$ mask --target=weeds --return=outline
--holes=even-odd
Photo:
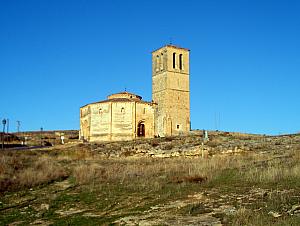
[[[106,179],[106,175],[105,174],[106,170],[103,168],[102,168],[95,164],[92,164],[80,163],[73,168],[73,172],[72,175],[75,179],[77,184],[87,184],[93,182],[97,179],[97,180]]]
[[[168,150],[173,149],[177,150],[187,144],[193,146],[193,137],[187,137],[188,141],[173,137],[150,140],[147,144],[141,141],[87,145],[69,146],[62,150],[53,148],[48,150],[17,152],[0,152],[0,191],[15,191],[16,196],[12,195],[2,199],[1,204],[5,208],[11,203],[11,199],[25,196],[32,191],[23,188],[33,188],[35,196],[41,196],[38,201],[27,201],[33,206],[40,206],[44,203],[49,202],[49,210],[40,214],[41,210],[27,211],[19,207],[20,211],[25,213],[12,216],[15,210],[8,211],[11,215],[1,212],[0,222],[8,223],[24,220],[24,225],[42,217],[53,224],[61,224],[68,222],[79,224],[98,224],[112,223],[117,219],[125,216],[142,214],[151,212],[152,208],[161,208],[168,203],[179,203],[182,199],[186,205],[182,209],[169,206],[168,215],[177,214],[193,218],[209,212],[229,225],[284,225],[288,224],[297,225],[300,219],[287,213],[295,205],[299,205],[300,169],[300,148],[289,149],[285,154],[282,150],[275,153],[262,154],[258,152],[249,152],[239,155],[220,155],[217,150],[224,140],[215,136],[209,145],[215,152],[205,158],[191,158],[187,157],[167,158],[135,157],[135,149],[146,150],[151,148]],[[56,210],[63,212],[70,209],[78,209],[91,211],[100,217],[86,217],[79,214],[68,217],[61,217]],[[59,183],[49,185],[53,190],[48,191],[48,186],[41,186],[69,177],[65,182],[77,184],[65,190],[55,190]],[[213,212],[222,205],[231,205],[236,212],[230,216],[225,212]],[[108,158],[103,154],[112,151],[119,154],[120,158]],[[246,194],[264,187],[263,196],[259,193],[250,197]],[[281,215],[278,219],[269,214],[270,211],[277,212]],[[294,192],[277,192],[279,187],[284,191],[292,188]],[[203,194],[202,199],[193,200],[195,195]],[[232,141],[235,137],[226,135]],[[280,149],[282,146],[273,144]],[[248,140],[253,142],[254,138]],[[124,154],[117,153],[118,150]],[[268,149],[267,144],[264,148]]]
[[[15,154],[11,155],[6,155],[2,154],[0,157],[1,166],[0,171],[0,191],[2,192],[10,190],[16,190],[24,188],[30,188],[39,185],[66,178],[68,174],[64,168],[56,163],[50,158],[45,156],[18,156]]]

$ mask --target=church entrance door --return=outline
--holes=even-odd
[[[138,129],[137,131],[138,133],[137,132],[138,137],[145,137],[145,127],[144,122],[140,122],[138,125]]]

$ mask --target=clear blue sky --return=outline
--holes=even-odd
[[[234,1],[212,0],[203,1],[197,0],[184,1],[170,0],[133,1],[113,0],[109,1],[83,0],[1,0],[0,5],[0,73],[1,95],[0,118],[10,118],[10,131],[16,131],[16,121],[21,120],[21,130],[39,130],[40,126],[47,130],[70,129],[79,129],[79,107],[88,103],[104,99],[111,93],[127,90],[143,96],[145,100],[151,100],[151,51],[170,43],[191,49],[190,58],[191,120],[193,129],[216,129],[230,131],[273,134],[300,132],[300,1],[282,0],[238,0]]]

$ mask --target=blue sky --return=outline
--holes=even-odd
[[[79,129],[79,107],[88,103],[105,99],[111,93],[127,90],[143,96],[144,100],[151,100],[151,51],[169,43],[190,49],[190,60],[191,120],[193,129],[212,129],[269,134],[295,133],[300,131],[300,108],[299,104],[300,90],[300,1],[280,0],[239,0],[233,1],[213,0],[201,1],[196,0],[184,1],[170,0],[132,1],[113,0],[109,1],[83,0],[30,0],[26,1],[16,0],[7,1],[1,0],[0,5],[0,74],[1,94],[0,118],[10,118],[10,131],[16,131],[16,121],[21,120],[21,130],[39,130],[41,126],[46,130],[71,129]]]

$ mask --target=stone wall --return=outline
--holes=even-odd
[[[140,123],[144,124],[145,130],[145,136],[143,137],[149,138],[154,137],[154,109],[151,103],[144,102],[140,101],[131,101],[133,100],[124,101],[123,99],[119,101],[115,99],[114,100],[91,104],[82,108],[82,112],[88,112],[87,115],[82,114],[81,121],[81,135],[83,139],[93,142],[100,141],[108,141],[129,140],[133,139],[137,137],[138,124]],[[86,109],[91,109],[88,111]]]
[[[189,50],[169,45],[157,50],[152,53],[152,99],[157,105],[155,113],[155,133],[159,136],[163,137],[183,134],[187,134],[190,130],[190,106],[189,71]]]

